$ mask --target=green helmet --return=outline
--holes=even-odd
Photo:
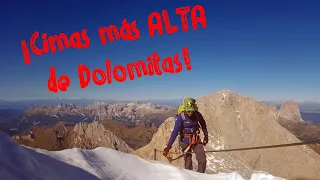
[[[196,111],[196,106],[195,102],[196,102],[194,98],[189,97],[185,99],[184,104],[184,110],[187,111]]]

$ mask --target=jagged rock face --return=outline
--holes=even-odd
[[[96,102],[91,106],[87,106],[84,108],[86,111],[91,110],[91,111],[88,115],[92,116],[96,116],[98,118],[94,118],[99,120],[106,119],[110,118],[110,116],[108,116],[107,109],[107,104],[104,102]]]
[[[70,133],[70,134],[67,139],[69,148],[78,147],[76,148],[93,149],[99,147],[106,147],[115,149],[114,143],[118,144],[117,145],[118,150],[123,152],[130,153],[133,151],[124,141],[105,128],[102,124],[97,121],[90,123],[78,123]]]
[[[299,108],[297,103],[293,101],[286,101],[281,107],[279,111],[279,118],[282,120],[287,120],[295,122],[303,122],[303,120],[301,116]]]
[[[205,97],[201,97],[197,102],[200,111],[207,122],[208,130],[211,136],[210,139],[214,141],[211,137],[219,137],[224,143],[224,148],[241,148],[300,142],[296,137],[277,122],[277,117],[274,110],[262,103],[260,103],[251,98],[239,95],[233,92],[227,90],[223,90]],[[289,178],[304,178],[317,179],[320,175],[320,156],[307,146],[292,147],[256,150],[232,152],[233,155],[238,157],[244,163],[254,170],[264,170],[279,176]]]
[[[44,149],[52,151],[66,149],[74,146],[75,144],[72,138],[78,138],[77,132],[87,131],[85,132],[93,131],[94,129],[103,130],[99,132],[107,130],[113,133],[117,138],[122,140],[133,149],[137,149],[147,144],[151,141],[152,136],[157,130],[157,128],[149,128],[141,125],[134,127],[129,127],[125,124],[119,121],[105,120],[100,121],[95,121],[92,123],[82,123],[75,125],[71,125],[67,123],[59,122],[52,126],[42,127],[36,126],[29,129],[23,133],[14,135],[12,138],[20,144],[36,148]],[[87,145],[88,141],[83,139],[84,143],[79,141],[77,147],[81,147],[87,149],[91,149],[100,146],[100,142],[94,145]],[[92,134],[91,139],[99,139],[99,133]],[[91,131],[86,129],[91,128]],[[100,127],[102,123],[103,127]],[[114,148],[112,145],[110,148]],[[79,136],[81,137],[81,133]],[[93,136],[97,135],[97,137]]]
[[[123,123],[118,121],[109,120],[109,121],[104,120],[102,121],[98,121],[102,124],[103,124],[106,129],[112,132],[118,137],[122,139],[124,141],[133,149],[137,149],[146,145],[151,141],[153,135],[157,130],[157,128],[151,127],[151,128],[140,125],[133,127],[129,127]]]

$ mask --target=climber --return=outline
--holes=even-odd
[[[35,139],[35,134],[34,136],[33,130],[32,132],[30,129],[29,134],[32,139]]]
[[[184,108],[182,112],[177,116],[174,128],[166,148],[163,150],[163,155],[167,157],[168,154],[179,132],[180,132],[180,139],[179,144],[183,151],[190,146],[189,152],[193,150],[196,156],[198,163],[198,172],[204,173],[206,169],[206,157],[204,147],[208,142],[208,134],[207,130],[206,123],[201,114],[197,109],[195,99],[189,97],[185,99],[183,108]],[[185,169],[193,170],[192,159],[192,154],[188,153],[184,156],[185,164]],[[200,133],[200,125],[204,135],[204,140],[202,143],[199,135]]]
[[[113,144],[116,151],[117,150],[118,151],[117,143],[116,140]]]
[[[54,129],[55,133],[56,133],[56,137],[57,141],[59,141],[63,140],[63,137],[61,137],[58,130]]]

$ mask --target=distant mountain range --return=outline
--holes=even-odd
[[[143,125],[147,127],[158,126],[167,118],[174,116],[177,112],[177,106],[160,105],[149,103],[134,102],[126,103],[108,103],[101,101],[97,101],[87,105],[78,105],[61,103],[57,105],[46,105],[32,106],[25,110],[20,110],[4,109],[0,110],[0,129],[10,134],[20,133],[33,126],[50,126],[55,124],[58,122],[66,122],[71,124],[75,124],[81,122],[90,122],[98,120],[113,120],[120,121],[130,126]]]
[[[141,103],[149,103],[161,105],[174,106],[178,106],[182,103],[182,99],[151,99],[135,101],[129,101],[131,100],[124,101],[109,99],[103,99],[97,100],[99,99],[77,98],[56,98],[52,99],[31,99],[14,101],[0,100],[0,117],[6,116],[10,116],[12,115],[21,113],[31,107],[36,107],[46,105],[57,106],[60,104],[73,104],[77,106],[81,106],[93,104],[93,103],[98,101],[106,103],[128,103],[132,102]],[[320,102],[312,101],[299,101],[298,104],[302,118],[306,120],[316,122],[320,122]],[[279,110],[281,106],[285,101],[260,101],[268,105],[274,105]]]
[[[163,105],[174,106],[178,106],[182,103],[182,99],[157,99],[135,100],[119,100],[107,99],[103,99],[73,98],[53,98],[51,99],[30,99],[11,101],[4,100],[0,100],[0,109],[10,109],[23,110],[27,109],[32,106],[51,105],[56,106],[62,104],[87,105],[91,104],[97,101],[108,103],[127,103],[132,102],[149,103]],[[301,112],[310,113],[320,113],[320,102],[314,101],[299,101],[298,104]],[[285,101],[260,101],[269,105],[275,105],[278,110]]]
[[[139,101],[133,100],[122,100],[102,99],[98,99],[78,98],[80,99],[74,98],[54,98],[52,99],[30,99],[11,101],[4,100],[0,100],[0,109],[10,109],[21,110],[25,110],[33,106],[49,105],[56,106],[62,103],[63,104],[85,105],[88,105],[93,103],[97,101],[108,103],[127,103],[131,102],[148,103],[163,105],[175,106],[179,106],[182,102],[182,99],[157,99],[137,100]]]

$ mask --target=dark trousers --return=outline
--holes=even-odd
[[[193,145],[188,152],[191,152],[192,149],[196,156],[196,160],[198,161],[198,172],[203,173],[205,172],[206,168],[206,155],[205,153],[203,144],[199,143],[194,145]],[[189,153],[184,156],[185,164],[185,169],[193,170],[192,159],[192,155],[193,154]],[[180,141],[180,145],[183,151],[188,147],[188,144],[182,141]]]

